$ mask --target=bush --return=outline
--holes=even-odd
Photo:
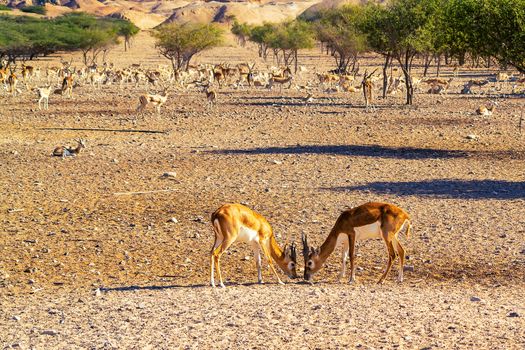
[[[7,6],[3,4],[0,4],[0,11],[11,11],[12,9]]]
[[[33,5],[34,6],[27,6],[20,9],[22,12],[29,13],[33,13],[43,15],[45,15],[47,11],[45,7]]]

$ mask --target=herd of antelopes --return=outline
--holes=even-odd
[[[16,65],[9,65],[7,61],[0,62],[0,83],[10,95],[15,96],[22,93],[22,84],[26,91],[35,91],[38,95],[38,109],[49,109],[49,100],[51,95],[58,94],[72,99],[74,87],[89,86],[95,90],[101,90],[102,86],[115,85],[122,89],[131,85],[138,89],[156,89],[157,93],[146,93],[138,96],[138,106],[135,112],[144,113],[149,105],[153,106],[158,114],[168,99],[170,89],[199,89],[205,94],[207,107],[212,107],[218,102],[218,91],[226,86],[234,88],[254,87],[271,89],[278,85],[281,92],[283,87],[304,90],[307,95],[303,100],[308,104],[315,100],[313,91],[317,88],[326,93],[346,92],[351,93],[362,91],[366,110],[374,109],[374,91],[377,87],[377,81],[383,78],[374,71],[370,74],[366,71],[362,76],[361,84],[357,82],[358,70],[350,74],[333,71],[324,73],[314,72],[312,79],[301,85],[299,79],[303,82],[307,69],[301,66],[298,74],[294,75],[289,67],[269,67],[265,70],[257,70],[254,63],[240,63],[236,65],[224,64],[202,64],[175,72],[166,66],[161,66],[156,69],[148,69],[139,64],[134,64],[118,70],[113,64],[105,63],[101,65],[94,64],[78,69],[72,66],[72,61],[62,60],[60,66],[35,67],[22,63],[19,69]],[[525,76],[515,76],[500,72],[485,79],[477,80],[471,79],[464,83],[460,94],[473,94],[473,87],[479,88],[478,94],[482,94],[482,87],[492,82],[497,84],[492,90],[501,89],[503,84],[512,84],[512,92],[515,93],[518,86],[525,83]],[[458,75],[459,69],[456,64],[449,79],[412,76],[412,85],[416,91],[420,91],[419,86],[424,83],[430,86],[426,93],[445,95]],[[391,69],[386,90],[386,95],[394,95],[404,89],[404,77],[395,69]],[[489,106],[481,105],[475,112],[480,115],[493,115],[496,103],[492,102]],[[44,86],[32,86],[45,80]]]
[[[303,100],[307,105],[315,101],[313,90],[316,86],[326,93],[363,91],[366,110],[374,109],[373,93],[380,76],[366,71],[362,76],[361,83],[357,82],[357,71],[350,74],[337,72],[315,73],[315,78],[300,86],[289,67],[268,67],[267,71],[257,71],[254,64],[241,63],[234,66],[226,64],[190,66],[187,70],[174,72],[167,67],[160,67],[156,69],[147,69],[138,63],[122,69],[116,69],[113,64],[93,65],[78,69],[72,67],[72,61],[61,60],[61,66],[38,68],[22,63],[18,74],[15,66],[0,61],[0,82],[11,96],[22,94],[21,82],[27,91],[35,91],[38,95],[38,108],[47,110],[52,93],[72,98],[74,88],[86,85],[97,91],[108,85],[116,85],[121,89],[129,85],[145,89],[153,88],[162,91],[153,94],[147,93],[139,95],[137,113],[143,113],[150,104],[160,113],[170,94],[170,87],[182,89],[198,88],[205,94],[208,107],[213,107],[217,102],[218,90],[226,86],[237,88],[251,87],[272,89],[276,85],[290,89],[295,84],[295,88],[305,90],[307,95]],[[302,251],[304,259],[304,279],[310,281],[315,273],[319,271],[338,245],[343,247],[341,272],[338,279],[345,277],[347,256],[350,261],[350,282],[355,281],[355,242],[379,237],[384,241],[388,257],[387,265],[378,283],[383,283],[397,256],[399,260],[398,282],[403,280],[405,253],[398,236],[404,229],[408,239],[411,225],[409,215],[403,210],[394,205],[385,203],[367,203],[342,212],[322,245],[316,249],[310,246],[306,236],[302,235]],[[211,219],[215,237],[210,260],[211,277],[210,284],[215,288],[215,269],[218,275],[220,286],[224,287],[220,266],[220,256],[236,241],[248,242],[253,249],[258,273],[258,281],[262,284],[261,250],[279,283],[283,283],[274,267],[274,263],[291,278],[297,278],[297,258],[296,245],[280,247],[267,220],[261,215],[241,204],[225,204],[212,214]],[[460,94],[473,94],[473,87],[481,88],[491,82],[502,84],[511,83],[513,93],[519,84],[525,83],[525,77],[510,76],[505,73],[499,73],[491,77],[481,80],[468,80],[463,86]],[[451,79],[412,77],[412,83],[416,91],[423,82],[429,86],[428,94],[446,94],[460,70],[455,65]],[[87,144],[80,138],[76,147],[62,146],[56,147],[52,154],[59,157],[70,157],[78,155]],[[387,94],[394,95],[404,88],[404,77],[392,70],[388,79]],[[476,115],[491,116],[498,102],[492,100],[490,105],[477,107]],[[33,88],[33,83],[42,81],[44,71],[46,85]],[[300,75],[307,69],[300,67]]]

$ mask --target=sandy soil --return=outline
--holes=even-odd
[[[175,91],[160,116],[152,113],[131,122],[140,89],[105,86],[101,92],[84,85],[74,91],[75,99],[52,96],[49,111],[37,111],[34,93],[24,91],[18,98],[1,93],[0,104],[0,320],[0,346],[38,349],[115,348],[233,348],[486,349],[521,349],[525,346],[523,289],[525,285],[525,136],[519,134],[518,123],[524,100],[516,97],[498,99],[498,110],[492,118],[473,115],[478,104],[488,102],[488,97],[468,97],[457,94],[463,81],[484,71],[465,71],[446,97],[419,93],[414,108],[404,108],[402,95],[378,101],[377,112],[365,113],[361,94],[315,92],[315,102],[304,104],[304,93],[294,90],[219,90],[219,106],[207,110],[201,91]],[[209,214],[224,202],[243,202],[268,217],[280,242],[297,240],[304,231],[314,245],[320,245],[342,209],[373,200],[396,203],[412,215],[414,227],[412,238],[403,241],[410,258],[404,284],[397,284],[393,271],[384,286],[375,285],[387,257],[380,241],[369,241],[358,244],[358,283],[336,282],[340,264],[339,252],[330,258],[312,286],[291,279],[282,287],[265,268],[265,285],[256,285],[256,268],[248,246],[235,244],[222,261],[227,289],[210,289],[208,257],[213,237]],[[111,58],[119,67],[140,60],[150,67],[164,62],[153,50],[151,40],[143,33],[128,54],[116,49]],[[237,48],[212,50],[196,59],[201,62],[256,60],[253,51]],[[55,146],[72,143],[79,137],[87,139],[88,147],[78,158],[62,159],[49,156]],[[301,56],[309,71],[328,69],[332,61],[313,50]],[[150,129],[168,131],[161,134],[59,130],[54,128]],[[120,192],[167,190],[148,194],[124,195]],[[169,170],[177,173],[175,180],[160,177]]]

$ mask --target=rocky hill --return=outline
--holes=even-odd
[[[112,16],[129,19],[141,28],[146,29],[152,28],[162,23],[175,21],[180,22],[192,21],[225,23],[234,16],[238,21],[253,24],[260,24],[264,22],[278,22],[295,18],[305,12],[314,13],[320,9],[337,6],[348,3],[360,3],[360,0],[264,0],[257,1],[243,0],[216,0],[212,1],[162,0],[56,0],[55,4],[46,4],[47,15],[51,17],[57,16],[70,11],[82,11],[101,16]],[[33,4],[34,0],[6,0],[9,7],[18,8]]]

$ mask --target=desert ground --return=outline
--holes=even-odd
[[[417,92],[414,107],[405,107],[403,93],[376,101],[377,111],[364,112],[362,93],[327,93],[317,89],[312,103],[304,103],[305,92],[295,89],[219,88],[217,107],[207,108],[203,91],[174,89],[160,115],[151,110],[142,117],[135,114],[138,98],[147,88],[104,86],[98,91],[87,85],[74,88],[74,99],[53,94],[48,111],[38,111],[35,93],[22,88],[22,94],[14,97],[0,91],[0,347],[28,349],[296,349],[523,349],[525,345],[525,205],[525,135],[520,133],[519,120],[525,105],[523,97],[494,93],[489,97],[489,85],[479,97],[458,94],[465,80],[495,73],[481,69],[463,70],[446,96]],[[319,247],[342,210],[370,201],[390,202],[411,214],[413,229],[410,239],[400,236],[409,256],[403,284],[396,281],[397,263],[383,286],[376,284],[387,260],[383,242],[371,240],[358,243],[357,282],[337,281],[341,256],[337,250],[310,285],[281,275],[286,284],[280,286],[264,263],[264,285],[258,285],[254,258],[248,245],[235,243],[221,260],[226,289],[209,287],[209,254],[214,238],[209,215],[223,203],[240,202],[263,214],[272,224],[279,244],[300,242],[301,233],[307,233],[310,243]],[[117,47],[108,58],[118,67],[140,62],[150,67],[169,63],[157,54],[147,33],[141,33],[128,53]],[[210,50],[196,57],[196,63],[256,61],[260,69],[266,69],[253,48],[228,47]],[[306,76],[333,68],[333,60],[316,49],[301,53],[299,62],[308,69]],[[87,140],[87,148],[77,156],[64,159],[50,156],[56,145],[73,145],[78,137]],[[493,116],[478,116],[473,112],[481,104],[497,98],[498,106]],[[380,66],[380,58],[366,55],[361,65]],[[34,62],[37,67],[60,61],[59,55]],[[451,77],[452,67],[444,67],[443,77]],[[126,132],[122,130],[149,130],[161,133]],[[175,178],[162,177],[165,172],[176,172]],[[299,271],[302,275],[303,256],[298,257]],[[73,65],[80,65],[80,57],[75,55]],[[112,129],[116,131],[94,131],[86,129]]]

